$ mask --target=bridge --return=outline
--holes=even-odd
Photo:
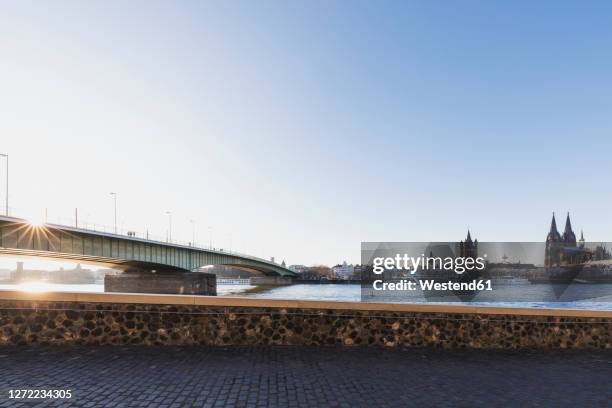
[[[12,217],[0,216],[0,254],[18,256],[63,259],[111,267],[124,271],[133,278],[138,275],[141,287],[146,280],[161,279],[160,276],[176,280],[178,276],[192,281],[211,274],[195,273],[201,267],[219,265],[229,266],[248,271],[256,271],[268,276],[295,277],[294,272],[276,263],[252,256],[166,242],[155,241],[137,237],[114,234],[54,224],[35,225],[26,220]]]

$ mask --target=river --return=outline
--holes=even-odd
[[[553,286],[546,284],[528,284],[523,284],[500,286],[492,292],[482,292],[469,302],[470,305],[485,306],[518,307],[587,309],[594,310],[612,310],[612,284],[580,284],[567,286],[560,296]],[[356,301],[394,303],[432,303],[431,299],[427,299],[421,291],[411,292],[389,293],[373,296],[364,291],[363,298],[360,284],[297,284],[264,289],[241,285],[218,285],[218,296],[234,296],[264,299],[276,299],[342,301]],[[0,284],[0,290],[19,290],[36,293],[47,292],[78,292],[101,293],[105,290],[102,284],[58,284],[43,282],[26,282],[19,284]],[[436,298],[432,300],[441,303],[458,303],[449,298]]]

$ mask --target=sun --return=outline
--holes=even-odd
[[[46,225],[46,214],[40,214],[36,212],[31,212],[23,215],[22,218],[27,224],[29,227],[34,228],[38,228],[43,226]]]
[[[30,219],[26,222],[32,227],[37,228],[41,227],[45,224],[44,222],[39,220],[34,220]]]

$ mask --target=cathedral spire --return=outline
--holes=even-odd
[[[557,242],[561,241],[561,237],[557,229],[556,221],[555,217],[555,213],[553,212],[550,230],[547,237],[547,242]]]
[[[569,212],[568,211],[564,232],[562,238],[566,245],[572,246],[576,246],[576,237],[573,231],[572,230]]]
[[[566,222],[565,226],[564,233],[567,234],[573,233],[571,226],[571,224],[569,212],[567,214]]]
[[[550,233],[558,233],[556,223],[555,217],[555,213],[553,212],[551,224],[550,231]]]

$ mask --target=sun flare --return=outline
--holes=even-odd
[[[28,224],[32,227],[40,227],[44,225],[44,222],[37,220],[28,220]]]
[[[44,282],[33,281],[31,282],[24,282],[17,285],[18,289],[21,291],[39,293],[46,292],[50,291],[50,285]]]

